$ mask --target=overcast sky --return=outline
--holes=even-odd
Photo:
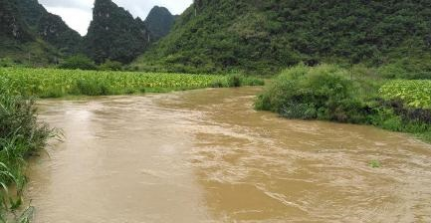
[[[66,23],[72,28],[79,32],[81,35],[85,35],[91,20],[92,20],[92,11],[94,0],[38,0],[51,13],[61,16]],[[181,14],[185,9],[191,5],[193,0],[112,0],[118,5],[131,12],[133,16],[140,17],[144,20],[153,6],[163,6],[169,9],[172,14]]]

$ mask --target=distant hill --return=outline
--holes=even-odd
[[[66,57],[82,53],[86,54],[98,63],[108,60],[113,60],[125,63],[131,62],[148,49],[150,44],[167,35],[173,26],[175,18],[166,8],[157,6],[152,9],[145,22],[139,18],[135,18],[126,10],[118,6],[110,0],[96,0],[93,11],[93,20],[85,37],[81,37],[78,32],[68,27],[66,23],[58,16],[48,12],[37,0],[0,0],[0,59],[7,57],[18,63],[23,63],[31,65],[46,65],[56,63]]]
[[[87,36],[84,39],[84,52],[99,63],[103,62],[108,59],[127,63],[135,59],[138,55],[142,54],[150,44],[152,40],[152,36],[145,23],[139,18],[135,19],[128,11],[118,6],[110,0],[96,0],[93,11],[93,20],[90,25]]]
[[[284,67],[302,62],[312,65],[323,62],[366,63],[372,65],[384,64],[402,57],[421,57],[421,55],[431,53],[431,1],[390,0],[386,1],[365,1],[361,0],[339,1],[317,0],[313,1],[291,0],[286,1],[278,0],[195,0],[194,4],[184,12],[175,24],[173,30],[154,47],[133,64],[144,69],[196,72],[223,72],[234,69],[261,74],[273,73]]]
[[[0,58],[7,57],[19,63],[27,63],[35,65],[38,64],[46,64],[54,62],[58,56],[56,51],[53,47],[41,40],[37,34],[33,32],[31,28],[27,24],[20,11],[18,5],[18,0],[0,0],[0,54]]]
[[[24,19],[20,15],[20,13],[15,0],[0,0],[0,30],[1,28],[0,36],[3,38],[7,38],[16,40],[18,42],[23,42],[34,41],[35,39],[34,35],[30,32],[29,28],[26,24]]]
[[[163,37],[167,35],[170,31],[175,21],[175,16],[171,14],[169,10],[167,8],[163,7],[155,6],[150,12],[145,21],[146,24],[148,28],[152,34],[154,38],[154,40],[158,40]]]
[[[82,38],[76,31],[68,27],[64,21],[58,16],[50,13],[36,0],[16,0],[18,8],[23,19],[34,33],[40,37],[45,41],[53,46],[59,50],[62,54],[66,55],[70,55],[79,52]]]

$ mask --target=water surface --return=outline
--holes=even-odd
[[[158,95],[102,97],[77,100],[49,100],[40,102],[41,117],[55,127],[62,129],[65,136],[63,142],[53,143],[46,154],[33,161],[30,168],[27,196],[36,208],[35,222],[47,223],[150,222],[431,222],[431,147],[407,135],[388,132],[371,127],[281,119],[274,114],[254,111],[252,105],[254,97],[260,88],[242,88],[238,89],[211,89]],[[371,168],[369,163],[377,159],[381,164],[381,168]]]

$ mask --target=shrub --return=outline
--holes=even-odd
[[[230,87],[240,87],[242,85],[242,81],[244,77],[242,74],[236,73],[234,73],[229,75],[227,80],[229,88]]]
[[[358,97],[358,91],[353,81],[349,79],[348,71],[332,65],[321,65],[313,68],[300,65],[284,71],[269,85],[265,92],[258,96],[256,104],[257,109],[277,112],[288,118],[314,119],[331,120],[341,122],[360,122],[365,120],[367,111],[366,107]]]
[[[95,70],[98,68],[97,67],[93,61],[89,58],[83,55],[76,55],[66,59],[63,63],[59,65],[59,68],[64,69],[69,69],[74,70],[78,69],[83,70]]]
[[[121,62],[114,61],[108,60],[107,61],[99,66],[99,70],[106,71],[118,71],[122,70],[122,66],[123,66]]]

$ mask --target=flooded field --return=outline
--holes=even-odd
[[[416,140],[408,135],[393,133],[371,127],[318,122],[287,120],[270,113],[258,112],[253,109],[253,99],[260,88],[240,88],[236,89],[209,89],[158,95],[101,97],[78,100],[46,100],[39,103],[41,118],[55,127],[63,130],[64,138],[62,142],[53,142],[45,154],[31,162],[26,196],[36,208],[35,222],[45,223],[152,222],[431,222],[431,146]],[[380,167],[372,168],[370,162],[377,162]]]

